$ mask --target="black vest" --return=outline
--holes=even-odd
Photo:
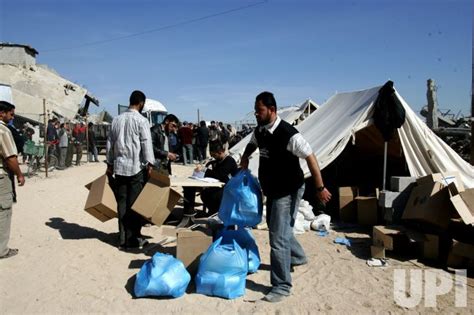
[[[304,175],[299,163],[299,158],[287,150],[287,148],[290,138],[298,132],[295,128],[285,121],[282,120],[272,134],[264,128],[257,128],[255,134],[260,152],[259,169],[259,180],[263,191],[266,196],[272,198],[279,198],[296,192],[304,183]]]

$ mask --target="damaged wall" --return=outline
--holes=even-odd
[[[74,119],[87,90],[78,85],[63,78],[56,73],[41,65],[31,65],[27,67],[23,66],[7,64],[0,64],[0,83],[12,85],[13,98],[16,108],[16,114],[42,123],[43,119],[42,115],[43,111],[43,98],[46,98],[46,109],[52,113],[53,111],[63,116],[68,119]]]

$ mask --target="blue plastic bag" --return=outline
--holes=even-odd
[[[257,245],[254,237],[250,229],[245,228],[236,230],[230,230],[226,228],[223,228],[216,233],[216,238],[223,237],[221,244],[231,244],[234,240],[238,243],[240,247],[247,251],[248,261],[248,273],[253,273],[257,272],[261,262]]]
[[[223,195],[219,210],[219,217],[223,222],[225,226],[237,225],[238,226],[248,226],[252,227],[260,223],[262,216],[263,209],[261,189],[257,179],[251,174],[249,170],[241,170],[233,177],[227,183],[224,188]]]
[[[222,237],[211,245],[204,255],[201,257],[197,275],[195,279],[197,293],[213,296],[217,296],[229,299],[233,299],[245,294],[246,277],[248,270],[247,252],[240,247],[237,242],[233,241],[232,244],[221,245]]]
[[[135,297],[156,296],[170,296],[175,298],[183,295],[191,279],[191,277],[181,261],[168,254],[156,253],[151,260],[146,261],[136,276],[136,280],[134,288]]]

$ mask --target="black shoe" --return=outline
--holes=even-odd
[[[295,264],[291,264],[290,267],[290,272],[294,272],[295,268],[294,270],[294,267],[305,265],[307,264],[307,260],[306,262]]]
[[[10,248],[6,254],[0,257],[0,259],[4,259],[12,257],[16,255],[17,255],[19,250],[18,249],[14,249]]]
[[[274,303],[280,302],[287,298],[287,295],[285,295],[273,292],[270,292],[262,298],[262,300],[267,302]]]

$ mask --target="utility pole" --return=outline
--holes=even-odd
[[[436,88],[434,80],[428,78],[427,83],[427,93],[428,107],[427,122],[426,120],[427,125],[430,129],[435,130],[438,128],[438,106],[436,92],[437,88]]]
[[[198,107],[197,112],[197,123],[199,126],[200,120],[200,111]]]
[[[474,73],[472,73],[471,95],[471,136],[470,143],[471,149],[470,160],[470,164],[474,166]],[[474,64],[473,62],[472,70],[474,71]],[[474,53],[474,48],[473,51]]]
[[[49,118],[49,111],[47,115],[46,106],[46,101],[47,100],[43,99],[43,107],[44,127],[44,153],[45,173],[47,178],[48,176],[48,158],[49,160],[48,151],[47,130],[48,125],[47,125]],[[40,167],[40,165],[37,166]]]

